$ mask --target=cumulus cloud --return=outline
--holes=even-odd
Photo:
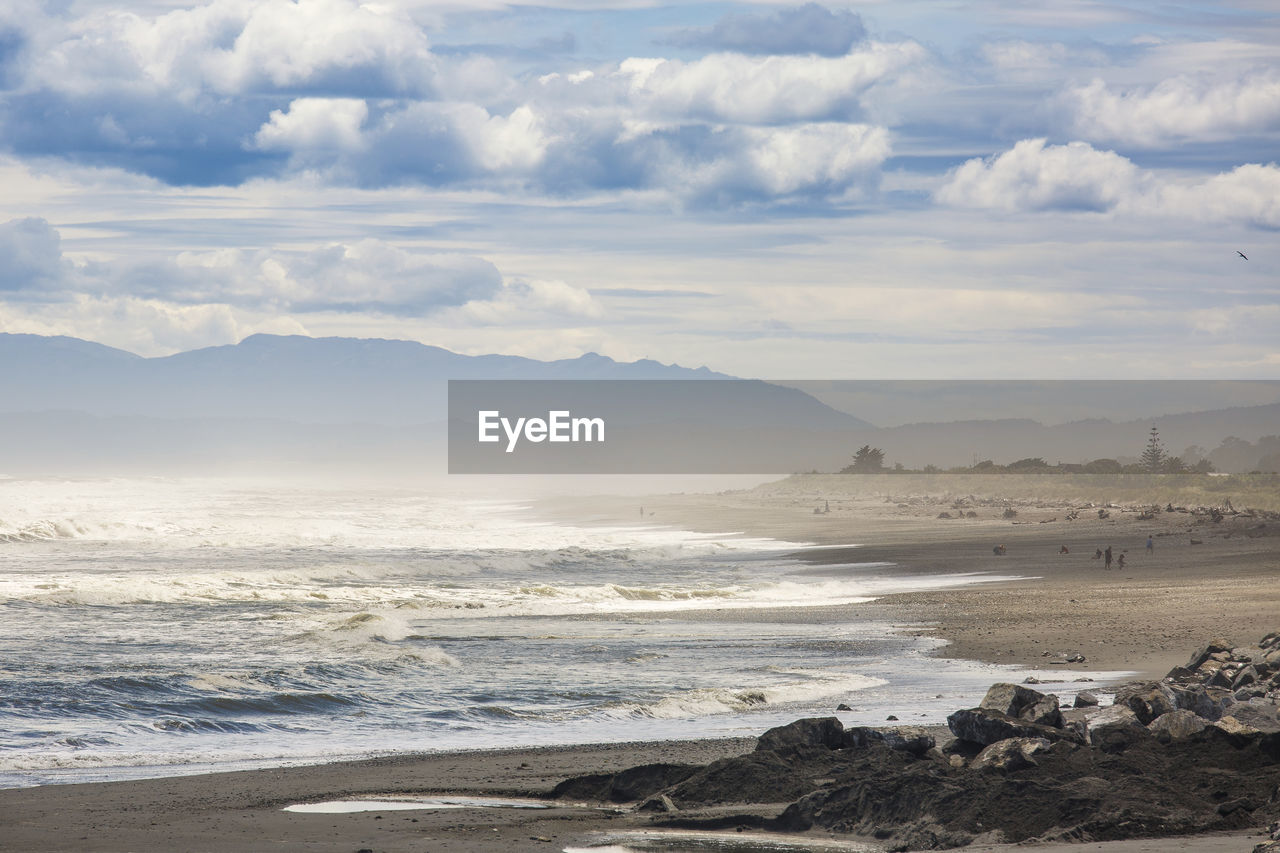
[[[1205,178],[1179,179],[1137,167],[1132,161],[1111,151],[1101,151],[1082,141],[1047,146],[1045,139],[1021,140],[1010,150],[988,159],[972,159],[952,171],[934,196],[937,201],[950,206],[1013,211],[1044,211],[1051,210],[1109,212],[1145,216],[1168,216],[1208,222],[1238,222],[1268,228],[1280,227],[1280,168],[1273,164],[1245,164],[1229,172]]]
[[[938,201],[953,206],[1010,210],[1038,210],[1057,209],[1102,211],[1110,209],[1134,191],[1139,179],[1139,170],[1132,162],[1113,152],[1096,150],[1086,143],[1074,142],[1058,146],[1047,145],[1045,138],[1019,141],[1012,149],[992,158],[970,160],[952,172],[948,180],[935,194]]]
[[[675,162],[667,177],[670,188],[696,203],[721,203],[757,199],[774,199],[795,196],[839,196],[860,183],[869,181],[891,151],[888,135],[885,129],[866,125],[822,123],[783,128],[749,128],[738,131],[725,131],[734,138],[726,153],[707,162]]]
[[[368,106],[361,99],[336,99],[302,98],[292,101],[287,109],[271,111],[269,120],[255,133],[254,144],[258,149],[293,151],[336,150],[343,151],[358,150],[362,145],[361,128],[368,116]]]
[[[888,44],[874,43],[867,48],[836,58],[813,56],[785,56],[751,57],[738,54],[715,54],[690,63],[665,59],[631,58],[621,63],[616,74],[628,81],[630,93],[640,107],[660,114],[704,117],[711,120],[756,123],[777,123],[847,117],[856,111],[860,95],[895,72],[925,59],[925,49],[912,42]]]
[[[709,28],[679,30],[669,36],[666,42],[678,46],[754,54],[813,54],[837,56],[848,52],[854,44],[864,39],[866,33],[859,15],[846,10],[834,11],[812,2],[779,10],[771,15],[753,14],[727,14]]]
[[[1280,129],[1280,71],[1268,70],[1225,81],[1185,77],[1166,79],[1153,86],[1117,90],[1100,79],[1067,90],[1062,96],[1076,131],[1084,137],[1152,147],[1183,141],[1219,141],[1250,133],[1260,133]]]
[[[305,98],[293,101],[285,111],[274,111],[253,137],[252,148],[288,153],[295,169],[319,169],[340,180],[370,185],[418,182],[441,185],[480,177],[525,174],[542,161],[549,143],[541,117],[528,105],[517,107],[507,115],[491,114],[483,107],[468,103],[414,102],[371,119],[365,101]]]
[[[344,0],[216,0],[206,5],[176,10],[151,18],[123,11],[92,15],[67,28],[64,37],[51,45],[27,73],[31,85],[73,94],[87,94],[120,88],[163,90],[190,101],[206,91],[224,95],[266,90],[358,95],[424,94],[430,92],[436,64],[423,32],[408,19],[380,7]]]

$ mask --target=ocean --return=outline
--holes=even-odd
[[[630,527],[549,523],[520,501],[390,487],[333,488],[248,481],[158,479],[0,480],[0,787],[108,780],[319,762],[400,752],[751,735],[803,716],[827,715],[846,703],[845,724],[881,724],[891,713],[906,723],[940,723],[951,710],[975,703],[990,682],[1013,676],[1001,667],[929,657],[937,641],[903,636],[859,605],[883,593],[985,582],[992,575],[912,576],[881,562],[824,567],[819,574],[796,556],[802,544],[644,524]]]

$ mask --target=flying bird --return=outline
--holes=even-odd
[[[1243,259],[1248,260],[1247,256],[1242,252],[1238,250],[1237,249],[1237,254]]]

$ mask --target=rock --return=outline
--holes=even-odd
[[[1010,738],[1026,737],[1033,738],[1042,737],[1052,741],[1062,740],[1079,741],[1081,736],[1076,732],[1023,720],[989,709],[975,708],[955,712],[948,717],[948,726],[958,739],[986,746]]]
[[[957,754],[948,755],[948,762],[951,767],[955,769],[960,769],[966,767],[966,762],[963,756]]]
[[[970,765],[971,769],[979,770],[988,769],[1008,772],[1036,765],[1034,758],[1035,753],[1048,749],[1052,746],[1046,738],[1010,738],[990,745],[983,749]]]
[[[789,724],[767,730],[757,740],[756,752],[784,750],[802,746],[822,746],[832,750],[844,747],[844,728],[840,720],[834,717],[801,719]]]
[[[1159,740],[1164,743],[1175,741],[1184,740],[1202,731],[1209,723],[1192,711],[1184,710],[1175,710],[1162,715],[1147,726],[1148,730]]]
[[[850,706],[844,703],[840,703],[835,710],[838,712],[848,712],[853,710]]]
[[[1268,702],[1253,700],[1249,702],[1234,704],[1218,722],[1226,725],[1221,727],[1233,734],[1243,733],[1250,736],[1256,734],[1269,735],[1280,734],[1280,708]]]
[[[900,719],[895,715],[891,715],[886,716],[886,721],[897,721]]]
[[[1253,848],[1252,853],[1280,853],[1280,840],[1279,840],[1260,843]]]
[[[1196,678],[1196,672],[1182,666],[1176,666],[1165,675],[1165,679],[1179,682],[1191,680]]]
[[[659,763],[633,767],[614,774],[595,774],[569,779],[558,784],[552,791],[552,797],[615,802],[633,802],[648,798],[665,788],[683,781],[700,769],[697,765]]]
[[[1280,631],[1268,633],[1259,643],[1259,647],[1265,650],[1267,649],[1280,648]]]
[[[1128,706],[1116,704],[1098,710],[1089,716],[1087,723],[1087,735],[1089,743],[1107,752],[1119,752],[1131,745],[1151,736],[1136,714]]]
[[[978,707],[1039,724],[1060,727],[1061,719],[1056,696],[1048,695],[1021,685],[1006,683],[997,683],[990,688]]]
[[[1238,690],[1243,687],[1259,682],[1258,671],[1252,664],[1239,670],[1234,679],[1231,686],[1233,690]]]
[[[1207,688],[1201,685],[1168,685],[1177,709],[1190,711],[1205,719],[1210,721],[1219,719],[1224,711],[1233,701],[1229,692],[1218,688]]]
[[[1231,652],[1232,644],[1224,639],[1216,638],[1211,641],[1192,655],[1186,667],[1188,669],[1193,670],[1197,669],[1214,654]]]
[[[911,727],[898,727],[885,730],[881,730],[865,727],[857,727],[845,730],[843,743],[845,747],[865,748],[874,744],[882,744],[886,747],[919,756],[923,755],[936,745],[934,737],[923,728]]]
[[[1174,694],[1170,686],[1160,682],[1151,682],[1123,688],[1116,693],[1115,704],[1127,706],[1136,714],[1138,721],[1145,725],[1162,715],[1177,708]]]
[[[1083,654],[1075,653],[1066,658],[1066,663],[1083,663],[1087,662],[1086,658]]]
[[[1230,688],[1234,682],[1235,670],[1232,668],[1224,666],[1213,673],[1207,682],[1208,686],[1223,688]]]
[[[1262,660],[1266,653],[1261,648],[1256,646],[1250,647],[1245,646],[1232,649],[1231,654],[1231,660],[1243,663],[1253,663]]]
[[[1076,708],[1096,707],[1100,703],[1097,697],[1092,691],[1080,691],[1075,697],[1073,705]]]

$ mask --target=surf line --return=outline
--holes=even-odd
[[[564,410],[549,410],[547,417],[516,418],[514,423],[497,410],[480,410],[478,414],[478,441],[482,443],[495,443],[501,441],[499,430],[506,435],[507,441],[505,452],[512,453],[521,438],[534,443],[548,441],[555,443],[605,442],[605,423],[603,418],[573,417],[571,412]]]

